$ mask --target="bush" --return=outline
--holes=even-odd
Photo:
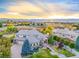
[[[70,57],[75,56],[75,55],[68,51],[64,49],[59,53],[66,55],[64,56]]]
[[[0,23],[0,27],[2,27],[2,23]]]
[[[50,44],[52,44],[56,41],[53,39],[53,36],[50,36],[48,40],[49,45]]]
[[[70,48],[74,49],[72,48],[75,48],[75,44],[74,43],[70,43],[69,47],[70,45]]]
[[[0,32],[0,37],[2,37],[4,33],[5,32]]]
[[[55,38],[56,41],[60,41],[60,38],[56,36],[56,40]]]
[[[16,32],[17,32],[17,28],[14,26],[8,26],[6,31],[9,32],[13,32],[11,33]]]
[[[58,36],[53,36],[53,40],[56,40],[56,37]]]
[[[3,58],[10,57],[11,53],[10,55],[11,50],[10,52],[11,44],[10,39],[6,38],[2,38],[4,37],[0,38],[0,57]]]
[[[64,43],[65,45],[69,45],[70,41],[69,43],[68,39],[64,39]]]

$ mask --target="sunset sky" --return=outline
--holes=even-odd
[[[79,18],[79,0],[0,0],[0,18],[64,18],[68,17],[73,18]]]

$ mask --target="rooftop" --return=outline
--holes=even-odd
[[[15,34],[18,35],[24,35],[26,40],[27,39],[28,39],[30,43],[40,42],[42,40],[46,40],[47,37],[48,36],[41,33],[35,29],[31,30],[21,30],[17,33]],[[16,38],[17,38],[17,37],[16,36]]]

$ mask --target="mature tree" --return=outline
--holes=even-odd
[[[7,28],[7,32],[17,32],[17,28],[14,26],[8,26]]]
[[[52,26],[48,26],[48,27],[43,29],[42,32],[45,34],[49,34],[47,33],[52,34],[53,27]]]
[[[9,38],[5,38],[4,37],[0,38],[0,46],[1,44],[0,48],[1,52],[0,50],[0,57],[3,58],[10,57],[11,53],[10,55],[11,51],[10,50],[11,46],[11,42]]]
[[[22,50],[21,54],[22,56],[27,55],[31,53],[31,47],[28,40],[26,39],[24,42],[23,47],[22,45]]]

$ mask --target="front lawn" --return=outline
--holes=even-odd
[[[65,49],[58,49],[57,47],[53,47],[55,51],[66,56],[67,57],[71,57],[76,55],[72,53]]]
[[[76,56],[74,54],[70,52],[65,49],[61,49],[63,50],[59,53],[66,55],[65,56],[69,57]]]
[[[47,49],[41,49],[37,52],[35,52],[32,56],[32,58],[58,58],[58,56],[56,55],[51,55],[49,50]]]

